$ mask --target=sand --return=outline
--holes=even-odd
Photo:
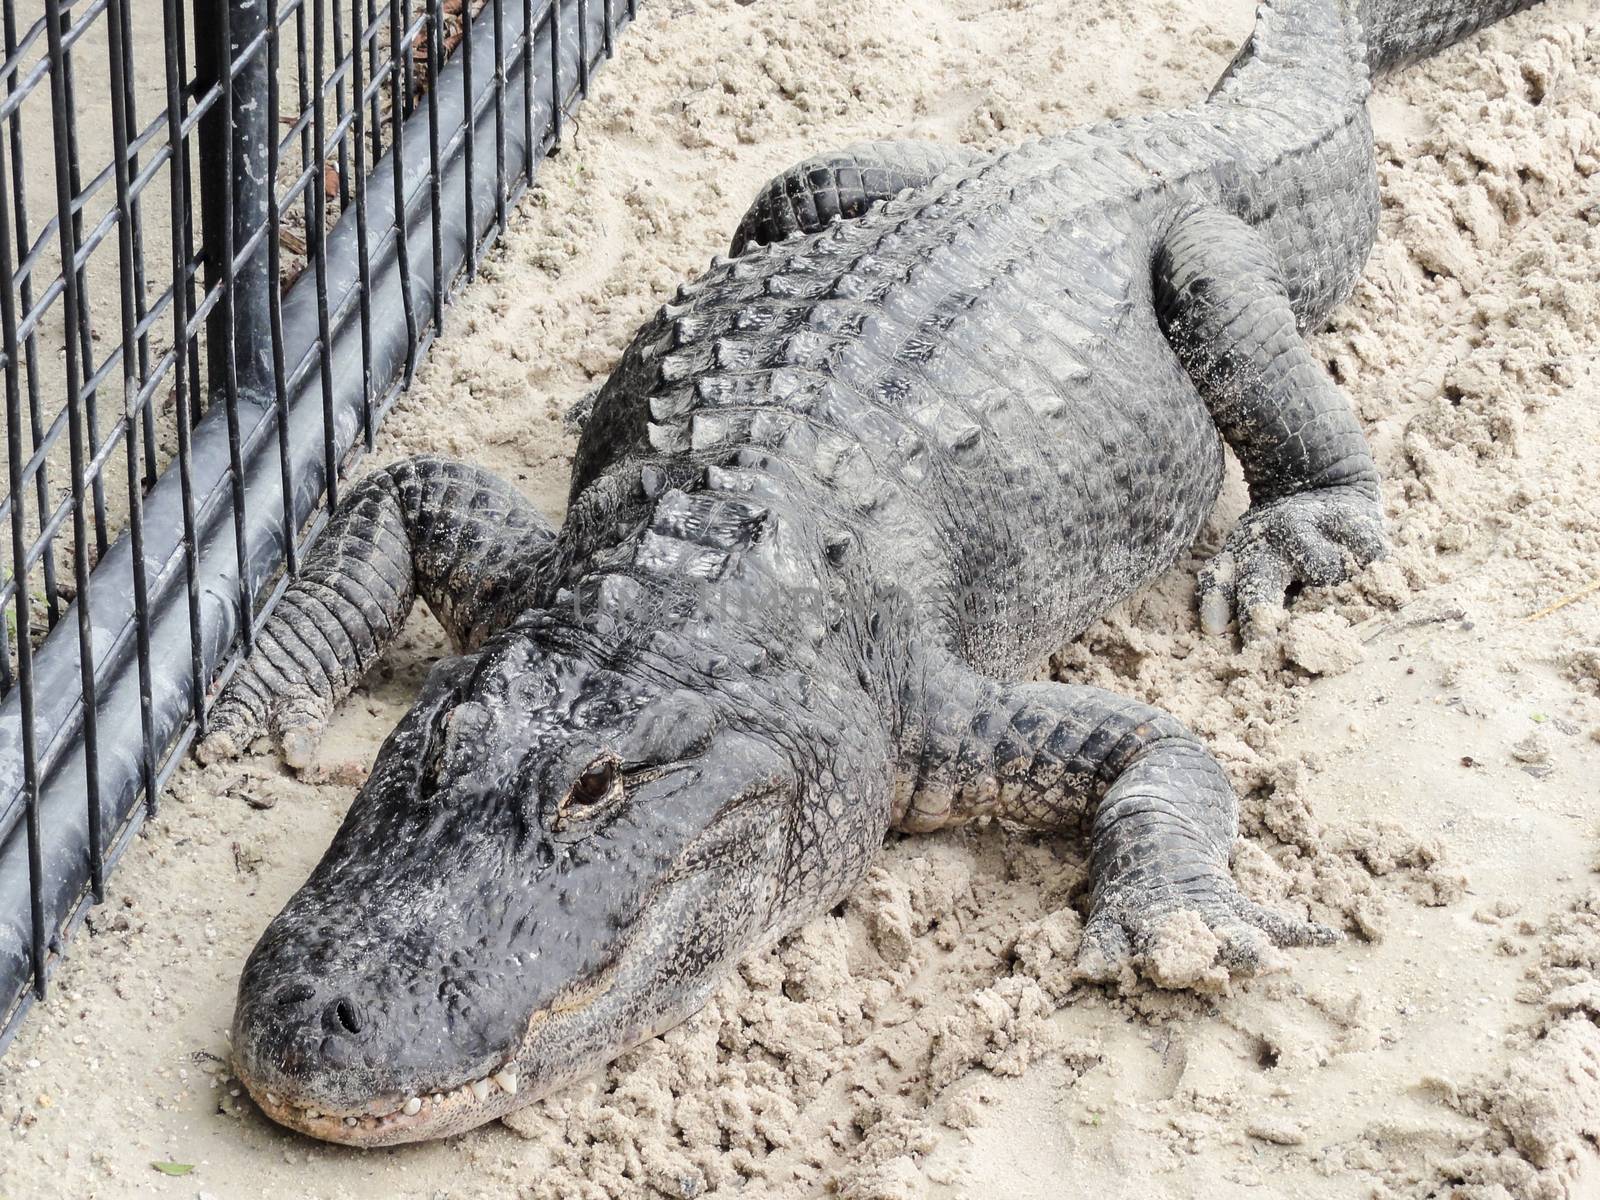
[[[1279,1196],[1552,1200],[1600,1196],[1600,592],[1576,597],[1600,575],[1600,10],[1586,0],[1556,0],[1384,85],[1374,101],[1385,202],[1382,238],[1358,292],[1314,344],[1352,396],[1384,472],[1395,554],[1345,587],[1303,594],[1285,627],[1246,651],[1198,633],[1191,577],[1244,504],[1236,476],[1194,556],[1059,653],[1053,672],[1162,703],[1209,739],[1245,798],[1236,874],[1252,896],[1301,903],[1349,934],[1337,947],[1287,954],[1284,972],[1233,986],[1209,972],[1202,941],[1175,931],[1162,976],[1189,989],[1074,987],[1067,968],[1081,929],[1082,845],[995,826],[893,842],[845,909],[744,963],[701,1015],[585,1083],[499,1123],[443,1143],[367,1153],[320,1145],[273,1127],[242,1097],[224,1069],[234,984],[252,941],[320,854],[375,750],[443,641],[424,615],[340,716],[313,770],[296,779],[268,755],[182,772],[0,1070],[0,1196],[853,1197]],[[1115,0],[1099,5],[990,0],[647,0],[562,155],[551,163],[383,433],[379,461],[427,449],[502,468],[553,515],[560,511],[573,439],[560,417],[602,378],[639,322],[722,244],[759,182],[802,155],[870,136],[926,136],[993,145],[1109,114],[1176,106],[1201,95],[1250,26],[1246,2]],[[170,1177],[151,1163],[193,1164]]]

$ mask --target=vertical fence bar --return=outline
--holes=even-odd
[[[15,682],[15,675],[11,664],[13,624],[8,620],[7,608],[13,601],[0,598],[0,694],[9,693]],[[19,586],[14,593],[19,604],[26,593],[26,589]],[[5,578],[5,583],[11,582],[8,574]]]
[[[408,50],[403,67],[404,81],[402,92],[404,114],[407,118],[414,113],[419,92],[416,76],[416,49],[414,39],[407,41]],[[400,20],[401,28],[408,28],[411,5],[408,0]],[[390,11],[400,6],[400,0],[393,0]]]
[[[475,234],[477,229],[474,198],[475,188],[475,112],[476,92],[473,85],[473,33],[475,22],[471,19],[470,4],[463,1],[462,8],[462,38],[459,50],[462,69],[461,82],[465,120],[465,135],[462,139],[466,178],[463,196],[467,236],[467,261],[464,278],[469,282],[476,277],[479,251]]]
[[[175,67],[169,70],[169,106],[175,96],[178,107],[178,123],[174,126],[169,115],[169,136],[178,137],[181,154],[183,241],[183,275],[188,313],[192,315],[197,309],[197,290],[200,285],[200,275],[193,265],[197,262],[192,179],[194,167],[189,138],[180,135],[188,116],[190,72],[187,25],[183,0],[169,4],[164,0],[163,26],[169,58]],[[178,330],[181,343],[187,350],[188,413],[191,426],[199,423],[205,408],[200,350],[201,338],[190,336],[186,325]],[[179,81],[178,91],[172,92],[172,77]]]
[[[538,144],[535,140],[534,118],[535,100],[533,85],[535,78],[534,54],[536,30],[534,18],[534,0],[521,0],[523,23],[522,62],[524,85],[522,114],[524,142],[527,156],[526,165],[526,180],[531,187],[535,173]]]
[[[198,414],[197,395],[191,391],[198,377],[196,340],[189,337],[188,329],[193,309],[190,179],[190,161],[183,129],[186,106],[183,84],[185,69],[184,28],[179,0],[163,0],[163,26],[167,133],[169,144],[169,214],[172,249],[173,336],[175,349],[173,394],[176,413],[176,435],[183,529],[183,551],[189,636],[191,703],[193,718],[203,732],[205,725],[205,681],[201,638],[198,545],[193,479],[191,431]]]
[[[158,799],[152,705],[149,628],[150,614],[144,556],[142,500],[137,429],[140,423],[139,316],[134,287],[142,278],[135,253],[133,204],[130,193],[129,117],[128,106],[129,84],[124,56],[128,0],[109,0],[108,12],[115,194],[118,216],[118,234],[123,405],[127,423],[124,435],[136,640],[142,755],[142,780],[147,812],[154,815]],[[104,899],[103,845],[98,803],[89,806],[89,853],[91,888],[96,903]]]
[[[71,267],[77,257],[77,241],[73,216],[71,145],[65,129],[70,126],[72,98],[65,66],[64,19],[61,0],[46,0],[46,19],[54,124],[55,184],[62,267],[61,277],[65,332],[64,341],[73,501],[75,600],[83,722],[87,806],[97,823],[99,808],[98,738],[93,629],[90,612],[90,567],[85,494],[87,490],[82,365],[78,357],[79,343],[73,332],[79,327],[79,273]],[[45,987],[42,965],[43,930],[35,921],[35,992],[43,999]],[[42,882],[36,875],[32,881],[37,892]]]
[[[378,78],[381,67],[378,32],[379,13],[377,0],[366,0],[366,14],[365,31],[367,38],[366,44],[368,53],[367,77],[375,82]],[[379,92],[375,88],[370,101],[369,121],[371,161],[375,164],[380,160],[383,152],[382,133],[382,112]],[[399,7],[400,0],[390,0],[389,8]],[[399,53],[397,45],[392,52]]]
[[[503,232],[506,226],[506,176],[505,167],[506,145],[506,130],[504,104],[506,63],[504,0],[490,0],[494,31],[494,47],[495,69],[493,77],[495,122],[495,211],[496,231]]]
[[[411,44],[406,38],[407,24],[400,0],[390,0],[390,31],[391,53],[390,79],[391,151],[395,163],[404,162],[404,140],[405,110],[409,100],[410,65],[413,57]],[[403,382],[408,387],[414,375],[418,337],[418,326],[413,304],[404,174],[403,170],[392,170],[391,174],[393,189],[393,209],[395,216],[395,251],[400,282],[400,295],[406,334],[406,344]]]
[[[342,128],[347,111],[345,98],[346,74],[342,69],[346,60],[340,0],[329,0],[331,7],[332,58],[334,77],[335,123]],[[340,212],[349,207],[351,201],[349,145],[342,133],[338,140],[337,149]],[[352,10],[358,9],[358,0],[352,0]]]
[[[61,241],[63,272],[77,260],[77,252],[83,241],[83,212],[77,202],[82,193],[76,114],[74,106],[75,89],[72,46],[66,43],[63,27],[61,60],[59,67],[69,105],[55,134],[65,139],[68,174],[68,192],[71,197],[72,255],[67,255],[65,239]],[[76,328],[80,343],[82,379],[89,380],[94,370],[94,341],[92,307],[86,261],[75,270],[76,295],[75,320],[68,324],[68,329]],[[109,543],[109,528],[102,471],[94,470],[90,476],[93,504],[97,558],[104,555]],[[80,400],[87,416],[88,455],[95,456],[101,447],[97,388],[89,387]],[[63,10],[62,21],[70,20],[70,12]],[[61,214],[62,223],[68,222],[67,214]],[[52,61],[52,73],[57,72],[56,64]]]
[[[361,6],[358,0],[352,0],[350,8],[353,34],[350,58],[353,87],[352,143],[354,197],[356,216],[359,290],[358,309],[362,370],[362,426],[366,451],[374,449],[374,423],[372,385],[371,286],[370,251],[366,196],[365,135],[366,106],[362,99],[365,88],[365,65],[363,61],[363,29],[360,18]]]
[[[588,0],[577,0],[578,20],[577,24],[578,44],[579,94],[584,99],[588,98],[590,83],[590,60],[588,30]]]
[[[432,244],[432,318],[435,331],[442,329],[445,286],[443,263],[443,243],[441,175],[441,134],[437,85],[444,61],[443,34],[443,13],[441,0],[427,0],[428,10],[427,34],[428,52],[427,110],[429,131],[429,182]]]
[[[552,152],[559,148],[563,131],[563,117],[561,79],[561,41],[560,0],[549,0],[548,8],[550,51],[550,97],[552,132]]]
[[[309,111],[311,106],[309,51],[309,0],[300,0],[295,9],[296,35],[296,76],[298,96],[297,118]],[[312,169],[312,132],[309,123],[300,122],[300,143],[301,165],[303,169]],[[309,187],[304,191],[303,212],[305,225],[308,235],[313,222],[313,209],[314,199],[312,191]],[[316,180],[316,187],[324,186],[324,180]]]
[[[147,314],[147,290],[144,251],[142,206],[139,192],[133,192],[126,214],[130,224],[133,262],[134,313],[138,323],[142,326]],[[131,133],[138,130],[137,109],[133,77],[133,38],[128,13],[124,11],[121,22],[121,35],[112,51],[119,57],[123,82],[124,126]],[[143,401],[144,486],[153,486],[158,474],[157,450],[155,432],[154,395],[150,394]],[[148,331],[137,334],[138,376],[142,381],[150,376],[150,348]],[[130,153],[124,163],[129,179],[137,178],[139,173],[138,156]]]
[[[277,424],[276,434],[281,482],[281,530],[285,553],[285,568],[291,576],[298,574],[298,553],[293,507],[293,483],[290,452],[286,354],[283,335],[281,289],[276,283],[281,277],[281,241],[276,235],[267,238],[268,276],[274,283],[269,292],[269,330],[273,368],[273,398]],[[277,182],[280,168],[281,142],[278,136],[278,117],[280,105],[280,48],[281,22],[279,0],[265,0],[270,34],[267,53],[267,108],[271,133],[267,142],[268,218],[270,228],[275,231],[281,227],[281,206]]]
[[[323,423],[323,451],[327,508],[330,513],[338,506],[338,486],[333,403],[332,348],[327,282],[326,214],[327,192],[325,178],[327,158],[326,135],[326,54],[327,0],[315,0],[312,19],[313,25],[313,138],[315,170],[312,182],[313,216],[307,239],[315,273],[317,322],[319,334],[318,355],[322,386]]]

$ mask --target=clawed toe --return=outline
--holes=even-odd
[[[313,765],[324,728],[321,722],[307,722],[283,727],[280,734],[280,747],[285,764],[298,771],[304,770]]]
[[[1134,969],[1134,957],[1131,942],[1120,922],[1097,915],[1086,928],[1074,961],[1074,978],[1081,982],[1100,984],[1118,982],[1126,978],[1131,981]]]
[[[195,746],[195,757],[203,764],[210,764],[239,757],[242,749],[231,734],[225,731],[215,731],[202,738]]]
[[[1084,983],[1129,985],[1140,976],[1162,988],[1225,991],[1230,979],[1253,977],[1287,969],[1289,963],[1279,948],[1331,944],[1341,936],[1321,923],[1288,917],[1245,900],[1228,886],[1209,896],[1177,898],[1154,891],[1140,898],[1127,893],[1100,904],[1087,926],[1075,960],[1074,977]]]
[[[1292,918],[1241,898],[1238,902],[1240,917],[1265,935],[1274,946],[1287,948],[1330,945],[1342,940],[1342,935],[1330,927],[1314,920]]]
[[[1269,623],[1270,616],[1281,609],[1288,590],[1295,582],[1319,587],[1338,584],[1384,554],[1386,546],[1378,501],[1361,492],[1342,488],[1296,494],[1261,504],[1246,513],[1221,550],[1199,573],[1198,591],[1201,626],[1209,634],[1222,634],[1234,620],[1247,640],[1255,627]]]

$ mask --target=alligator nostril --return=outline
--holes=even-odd
[[[363,1024],[359,1009],[347,999],[342,998],[333,1005],[333,1015],[339,1026],[352,1035],[357,1035],[362,1032]]]
[[[316,991],[310,986],[303,983],[295,983],[287,986],[279,991],[275,998],[275,1003],[282,1007],[287,1007],[300,1004],[312,998]]]

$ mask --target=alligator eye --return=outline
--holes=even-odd
[[[423,762],[419,776],[420,792],[421,796],[432,796],[438,792],[442,778],[445,753],[445,732],[451,710],[447,710],[437,718],[436,726],[429,741],[427,756]]]
[[[620,782],[617,762],[612,758],[593,763],[573,784],[566,800],[560,807],[559,817],[583,818],[614,797],[620,789]]]
[[[574,784],[572,790],[572,801],[582,805],[592,805],[600,802],[608,796],[615,779],[615,764],[609,762],[589,768]]]

